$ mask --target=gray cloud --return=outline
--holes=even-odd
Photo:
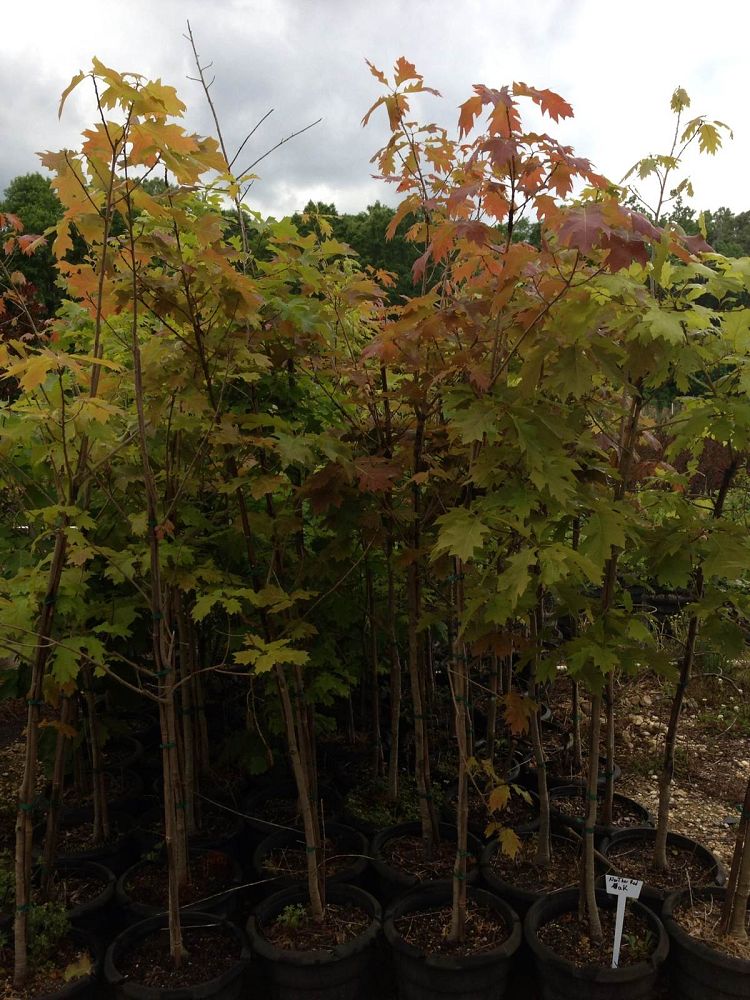
[[[340,209],[355,210],[378,198],[393,201],[393,191],[371,178],[370,156],[387,136],[384,116],[363,131],[359,120],[380,91],[363,62],[366,56],[386,71],[398,55],[406,55],[444,95],[444,101],[422,100],[418,111],[450,123],[475,82],[497,85],[517,79],[558,90],[575,105],[576,120],[560,125],[559,134],[616,180],[637,157],[667,145],[672,123],[667,104],[672,88],[680,82],[693,96],[696,113],[705,111],[736,124],[736,141],[716,159],[690,163],[698,207],[748,208],[744,179],[750,144],[744,124],[745,37],[750,17],[739,3],[727,7],[728,30],[718,9],[707,14],[699,1],[672,2],[564,0],[382,0],[376,5],[356,0],[179,0],[130,0],[127,6],[108,0],[38,0],[4,10],[4,30],[0,39],[0,84],[6,99],[0,110],[0,190],[14,175],[36,169],[35,150],[74,145],[93,112],[90,93],[76,93],[57,122],[58,95],[76,70],[89,67],[92,54],[119,69],[133,70],[174,83],[188,106],[187,124],[201,132],[214,129],[198,86],[185,78],[193,73],[188,45],[182,36],[189,17],[204,61],[212,61],[216,80],[212,90],[229,148],[234,149],[254,123],[271,107],[275,109],[238,162],[241,166],[292,131],[321,116],[322,122],[263,161],[249,201],[263,212],[288,213],[312,197],[335,202]]]

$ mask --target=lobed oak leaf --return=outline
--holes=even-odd
[[[522,82],[513,84],[513,92],[515,96],[528,96],[541,108],[542,112],[546,114],[556,122],[563,118],[573,117],[573,110],[571,105],[558,94],[548,89],[539,90]]]
[[[402,56],[397,59],[394,68],[395,75],[394,79],[397,86],[403,82],[410,79],[422,80],[422,76],[417,72],[416,67]]]
[[[373,76],[377,78],[377,79],[386,86],[388,82],[387,79],[383,72],[376,67],[368,59],[364,59],[371,72]]]
[[[458,122],[459,132],[459,139],[472,131],[476,118],[481,112],[484,105],[484,101],[480,95],[475,95],[460,105],[460,113]]]
[[[23,228],[24,228],[23,223],[18,216],[13,213],[6,212],[4,213],[0,213],[0,225],[10,225],[15,232],[22,232]]]

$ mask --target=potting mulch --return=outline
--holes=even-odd
[[[452,877],[456,861],[456,842],[444,840],[434,847],[431,858],[426,858],[423,839],[418,836],[399,836],[389,840],[381,847],[381,855],[386,864],[396,870],[415,877],[419,881],[448,878]],[[477,859],[471,854],[467,859],[467,868],[473,868],[477,863]]]
[[[298,844],[276,849],[266,856],[263,862],[263,870],[275,876],[286,876],[301,880],[307,876],[307,852],[304,844]],[[327,875],[335,875],[350,866],[357,860],[349,855],[339,852],[338,844],[330,837],[323,840],[320,863],[324,868]]]
[[[550,807],[568,818],[582,820],[585,815],[586,803],[582,795],[563,796],[550,799]],[[644,821],[643,816],[640,812],[621,799],[615,798],[613,802],[613,826],[620,828],[626,828],[643,825]],[[600,795],[598,803],[598,821],[601,822],[601,813],[602,799]]]
[[[744,940],[720,935],[719,926],[721,918],[722,902],[715,899],[693,899],[692,903],[688,900],[674,910],[674,917],[678,924],[693,938],[729,956],[750,962],[750,919],[745,920],[748,937]]]
[[[237,937],[222,930],[220,926],[195,928],[183,926],[183,940],[187,953],[177,969],[169,951],[169,936],[166,928],[142,939],[118,959],[118,969],[128,980],[157,989],[176,989],[186,987],[193,987],[219,977],[227,971],[239,960],[241,950]]]
[[[405,941],[425,954],[461,957],[476,955],[499,947],[508,937],[509,929],[503,917],[492,908],[484,906],[469,898],[467,904],[464,941],[454,943],[449,940],[452,910],[450,905],[419,912],[406,914],[395,921],[394,926]]]
[[[207,899],[230,888],[232,883],[233,867],[230,859],[225,854],[209,851],[189,860],[190,882],[180,888],[180,906],[187,906]],[[125,891],[133,901],[142,904],[166,909],[168,902],[168,874],[166,866],[163,861],[144,864],[131,874],[124,886]]]
[[[108,801],[136,794],[138,790],[137,775],[126,770],[122,772],[107,771],[104,775],[105,790]],[[86,786],[81,788],[74,786],[68,786],[63,792],[62,799],[65,806],[70,807],[82,806],[91,803],[93,796],[93,789],[87,780]]]
[[[116,846],[122,835],[114,821],[110,819],[110,836],[105,840],[95,840],[92,831],[92,820],[73,826],[60,826],[58,838],[58,857],[75,856],[97,849]]]
[[[589,937],[587,925],[580,922],[577,912],[564,913],[541,926],[538,931],[538,939],[557,955],[581,968],[591,965],[610,967],[615,924],[615,909],[599,909],[604,943],[595,942]],[[656,947],[658,941],[646,918],[631,907],[626,908],[618,967],[634,965],[647,960]]]
[[[406,822],[419,821],[419,805],[414,782],[401,777],[398,799],[394,802],[389,799],[387,784],[383,781],[364,781],[348,793],[345,799],[345,812],[357,821],[371,824],[373,828],[380,829]],[[439,805],[439,789],[433,786],[433,800]]]
[[[255,804],[252,809],[251,817],[282,827],[296,828],[302,820],[297,798],[268,797],[264,800]]]
[[[10,948],[0,950],[0,1000],[33,1000],[43,995],[56,992],[75,980],[90,973],[92,966],[92,956],[88,951],[66,938],[56,945],[54,960],[33,971],[24,989],[17,989],[13,984],[13,954]]]
[[[617,874],[630,878],[642,880],[649,885],[661,890],[673,890],[689,885],[696,887],[713,884],[714,873],[702,858],[698,857],[691,848],[678,845],[667,844],[666,852],[668,861],[668,868],[665,872],[658,871],[652,867],[653,841],[616,844],[607,849],[607,856]]]
[[[318,923],[313,920],[309,907],[302,904],[291,904],[268,925],[261,928],[262,932],[269,942],[281,949],[288,950],[308,951],[327,950],[352,940],[364,932],[371,922],[370,916],[363,910],[355,906],[329,903],[325,908],[323,923]]]
[[[520,889],[532,892],[547,892],[566,887],[578,882],[580,866],[580,846],[571,840],[556,838],[552,838],[552,860],[550,866],[540,866],[535,863],[537,844],[537,835],[522,837],[519,850],[513,858],[501,850],[497,851],[492,860],[491,867],[496,877]]]
[[[64,905],[68,909],[83,905],[97,898],[104,890],[106,883],[94,877],[75,872],[61,871],[56,871],[50,883],[48,901]]]

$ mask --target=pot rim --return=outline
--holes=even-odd
[[[729,955],[688,933],[679,923],[673,914],[674,908],[686,897],[691,894],[688,888],[675,891],[667,896],[662,911],[662,920],[669,935],[686,948],[713,963],[738,973],[748,975],[750,971],[750,959],[744,959]],[[708,896],[724,897],[727,890],[722,886],[712,886],[692,890],[692,897],[697,898]]]
[[[430,908],[435,900],[451,903],[452,880],[436,880],[423,883],[398,897],[391,903],[386,911],[383,922],[384,935],[390,946],[401,953],[438,970],[457,971],[469,970],[496,963],[503,958],[510,959],[520,947],[523,935],[521,920],[515,910],[504,900],[496,894],[486,889],[467,884],[467,896],[484,902],[490,905],[503,916],[509,931],[507,938],[497,947],[477,954],[464,956],[448,956],[425,953],[406,941],[395,928],[395,920],[406,912],[412,912],[422,907]],[[409,907],[402,912],[398,912],[404,907]]]
[[[631,900],[630,905],[646,916],[658,932],[658,941],[648,960],[614,969],[605,965],[590,964],[580,967],[559,955],[537,938],[537,929],[558,915],[576,909],[578,904],[579,887],[562,889],[541,898],[530,908],[524,921],[524,936],[537,961],[553,966],[575,978],[586,980],[591,978],[591,971],[596,970],[596,983],[620,983],[634,981],[656,973],[669,954],[669,939],[663,924],[653,911],[638,900]],[[614,897],[601,890],[596,890],[597,906],[613,908],[615,904]],[[547,920],[541,921],[538,914],[553,903],[553,911]]]

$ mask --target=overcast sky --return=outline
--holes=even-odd
[[[370,156],[386,139],[386,119],[376,116],[366,130],[359,125],[363,114],[380,92],[363,59],[387,69],[404,54],[444,96],[422,104],[425,116],[455,123],[457,105],[469,96],[474,82],[497,86],[517,80],[558,91],[572,103],[576,117],[555,132],[614,181],[640,156],[669,149],[672,123],[668,100],[676,84],[686,88],[692,99],[691,113],[705,113],[731,124],[735,138],[715,157],[690,158],[697,209],[727,205],[735,211],[749,210],[750,118],[748,107],[750,5],[744,0],[710,3],[685,0],[279,0],[5,0],[0,39],[0,191],[15,175],[38,169],[35,151],[74,146],[93,113],[90,91],[80,88],[57,122],[58,96],[76,71],[89,68],[93,54],[117,70],[132,70],[174,85],[187,105],[189,127],[202,133],[212,129],[201,92],[189,79],[192,58],[182,32],[189,17],[204,61],[213,60],[216,79],[212,92],[232,149],[268,109],[275,110],[247,147],[250,160],[290,132],[321,116],[321,123],[265,160],[249,202],[264,213],[285,214],[303,206],[309,198],[335,202],[339,210],[357,211],[378,198],[392,202],[392,192],[371,176]]]

